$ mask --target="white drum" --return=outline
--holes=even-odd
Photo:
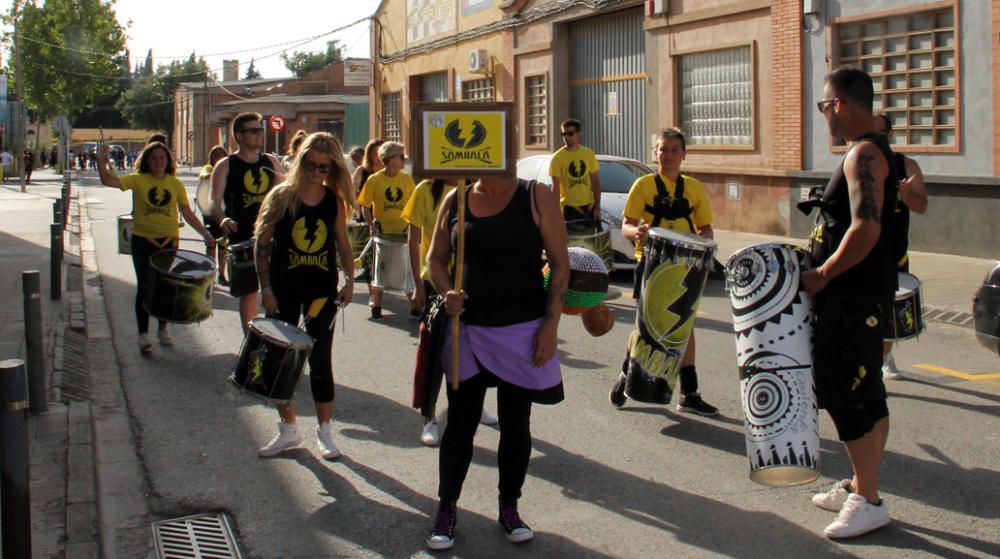
[[[195,203],[202,215],[211,215],[211,178],[205,178],[200,181],[196,191],[195,199]]]
[[[119,254],[131,255],[131,242],[134,226],[133,216],[130,214],[124,214],[117,217],[118,237],[118,250]]]
[[[371,282],[372,286],[383,290],[409,293],[413,291],[414,285],[410,263],[409,250],[405,235],[383,235],[373,239],[375,252],[373,277]]]

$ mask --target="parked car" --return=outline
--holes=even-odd
[[[609,225],[611,232],[611,242],[614,253],[614,269],[619,270],[630,270],[635,268],[637,262],[634,256],[634,244],[622,235],[623,212],[629,190],[637,178],[655,172],[649,166],[636,160],[608,155],[596,155],[599,165],[598,173],[602,189],[601,202],[601,218]],[[525,157],[517,162],[517,177],[526,180],[533,180],[550,185],[551,179],[548,173],[552,154]]]

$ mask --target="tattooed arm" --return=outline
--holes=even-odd
[[[542,366],[555,355],[558,325],[569,281],[569,259],[567,246],[565,222],[559,207],[558,195],[536,183],[532,191],[533,202],[536,210],[536,221],[539,226],[546,255],[551,272],[544,320],[533,341],[533,360],[536,367]]]
[[[272,250],[273,225],[264,225],[259,227],[255,238],[254,251],[255,262],[260,288],[262,305],[269,316],[274,314],[277,310],[277,301],[271,286],[269,268]]]

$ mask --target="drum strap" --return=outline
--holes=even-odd
[[[686,219],[692,233],[698,233],[691,218],[693,211],[688,200],[684,196],[684,181],[683,176],[679,175],[676,184],[675,196],[671,197],[660,175],[656,173],[654,177],[657,190],[653,205],[645,205],[645,211],[653,215],[652,227],[659,227],[662,221],[666,220],[670,221],[680,219]]]
[[[179,239],[176,237],[164,237],[160,238],[146,238],[146,240],[160,249],[168,248],[168,245],[172,247],[177,247],[179,244]]]

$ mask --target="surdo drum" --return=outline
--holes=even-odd
[[[747,453],[751,480],[769,486],[790,486],[808,483],[818,478],[819,441],[818,416],[812,369],[812,301],[800,280],[801,273],[809,265],[809,256],[805,249],[785,244],[756,244],[732,254],[726,266],[728,286],[735,334]]]
[[[229,250],[226,257],[230,276],[230,291],[234,296],[256,292],[258,284],[254,259],[255,240],[251,239],[230,245]]]
[[[371,283],[373,287],[385,290],[406,293],[412,292],[414,288],[413,278],[411,271],[409,250],[405,235],[384,235],[375,237],[373,241],[375,250],[373,279]]]
[[[591,220],[571,220],[566,222],[568,247],[581,247],[587,249],[596,254],[603,260],[607,270],[613,270],[614,257],[611,242],[610,226],[603,221]]]
[[[898,287],[895,293],[893,304],[883,318],[883,335],[885,339],[901,341],[917,337],[924,329],[922,302],[920,291],[921,285],[919,279],[912,275],[904,272],[898,272]]]
[[[217,267],[215,262],[209,256],[185,250],[168,249],[159,251],[150,256],[150,269],[143,307],[154,317],[165,322],[184,323],[200,322],[212,315],[212,296]]]
[[[293,400],[295,390],[314,343],[309,335],[292,325],[275,319],[265,318],[255,318],[251,321],[239,353],[233,372],[228,379],[230,383],[257,396],[276,403],[283,403]]]

